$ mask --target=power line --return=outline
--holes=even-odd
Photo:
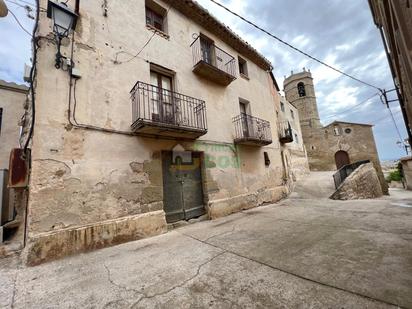
[[[358,82],[381,91],[382,89],[367,82],[361,80],[332,66],[324,62],[292,45],[281,39],[275,35],[257,25],[250,21],[218,2],[214,0],[208,0],[210,1],[227,11],[233,15],[241,19],[245,22],[257,29],[263,32],[273,38],[292,49],[317,62],[341,74]]]
[[[372,121],[371,123],[376,124],[388,118],[388,116],[383,116],[385,117],[381,117],[377,119]],[[399,111],[396,111],[393,113],[394,115],[399,113],[400,111],[401,113],[401,110],[397,110]]]
[[[131,55],[130,53],[123,51],[117,52],[116,55],[114,62],[115,64],[119,64],[126,63],[130,62],[139,56],[144,49],[148,46],[154,37],[157,33],[157,32],[155,29],[153,33],[150,37],[137,53],[130,58],[130,59],[123,61],[118,61],[118,55],[122,53],[130,54]],[[168,14],[171,8],[172,4],[170,4],[165,14],[165,16]]]
[[[29,35],[31,38],[32,36],[32,35],[29,31],[24,28],[24,27],[20,22],[15,14],[9,9],[8,10],[12,15],[16,21],[23,31]]]
[[[393,114],[391,109],[389,105],[388,104],[388,109],[390,113],[391,117],[392,120],[396,129],[398,135],[401,142],[403,143],[403,141],[402,134],[401,134],[399,129],[396,123],[394,116],[394,114]]]
[[[330,115],[324,118],[327,119],[344,114],[356,108],[361,106],[373,98],[380,93],[378,92],[377,92],[365,100],[353,106],[338,113]]]

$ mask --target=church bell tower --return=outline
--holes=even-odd
[[[294,74],[291,71],[291,75],[284,80],[284,90],[286,99],[296,107],[299,112],[300,122],[303,135],[309,128],[317,129],[321,127],[316,98],[311,71],[304,68],[302,72]]]

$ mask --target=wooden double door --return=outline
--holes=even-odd
[[[163,195],[164,209],[166,213],[166,221],[170,223],[182,220],[188,220],[205,214],[202,180],[201,164],[202,160],[202,154],[198,152],[177,152],[162,152],[163,186]]]

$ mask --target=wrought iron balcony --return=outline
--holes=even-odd
[[[251,116],[244,113],[241,114],[233,118],[233,122],[235,127],[235,138],[234,142],[238,144],[255,145],[267,145],[272,143],[271,131],[270,124],[268,121],[260,119],[256,117]]]
[[[131,91],[132,109],[132,123],[131,127],[134,132],[147,135],[164,136],[188,139],[195,139],[207,133],[206,110],[205,102],[201,100],[175,92],[160,88],[155,86],[138,81]]]
[[[197,74],[201,76],[224,86],[229,85],[232,81],[236,79],[236,63],[235,58],[218,47],[211,41],[201,36],[200,36],[191,44],[194,63],[193,71]]]
[[[278,123],[279,140],[282,144],[289,143],[293,142],[293,134],[292,129],[288,120],[283,122]]]

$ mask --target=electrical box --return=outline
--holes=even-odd
[[[81,72],[80,70],[76,68],[72,68],[71,73],[72,77],[78,79],[82,78],[81,77]]]
[[[24,81],[30,83],[31,81],[31,66],[30,66],[26,64],[24,66]]]
[[[24,153],[24,149],[15,148],[17,149],[12,149],[10,156],[9,165],[9,173],[8,188],[25,188],[28,186],[29,174],[30,150],[28,149],[26,153]]]

